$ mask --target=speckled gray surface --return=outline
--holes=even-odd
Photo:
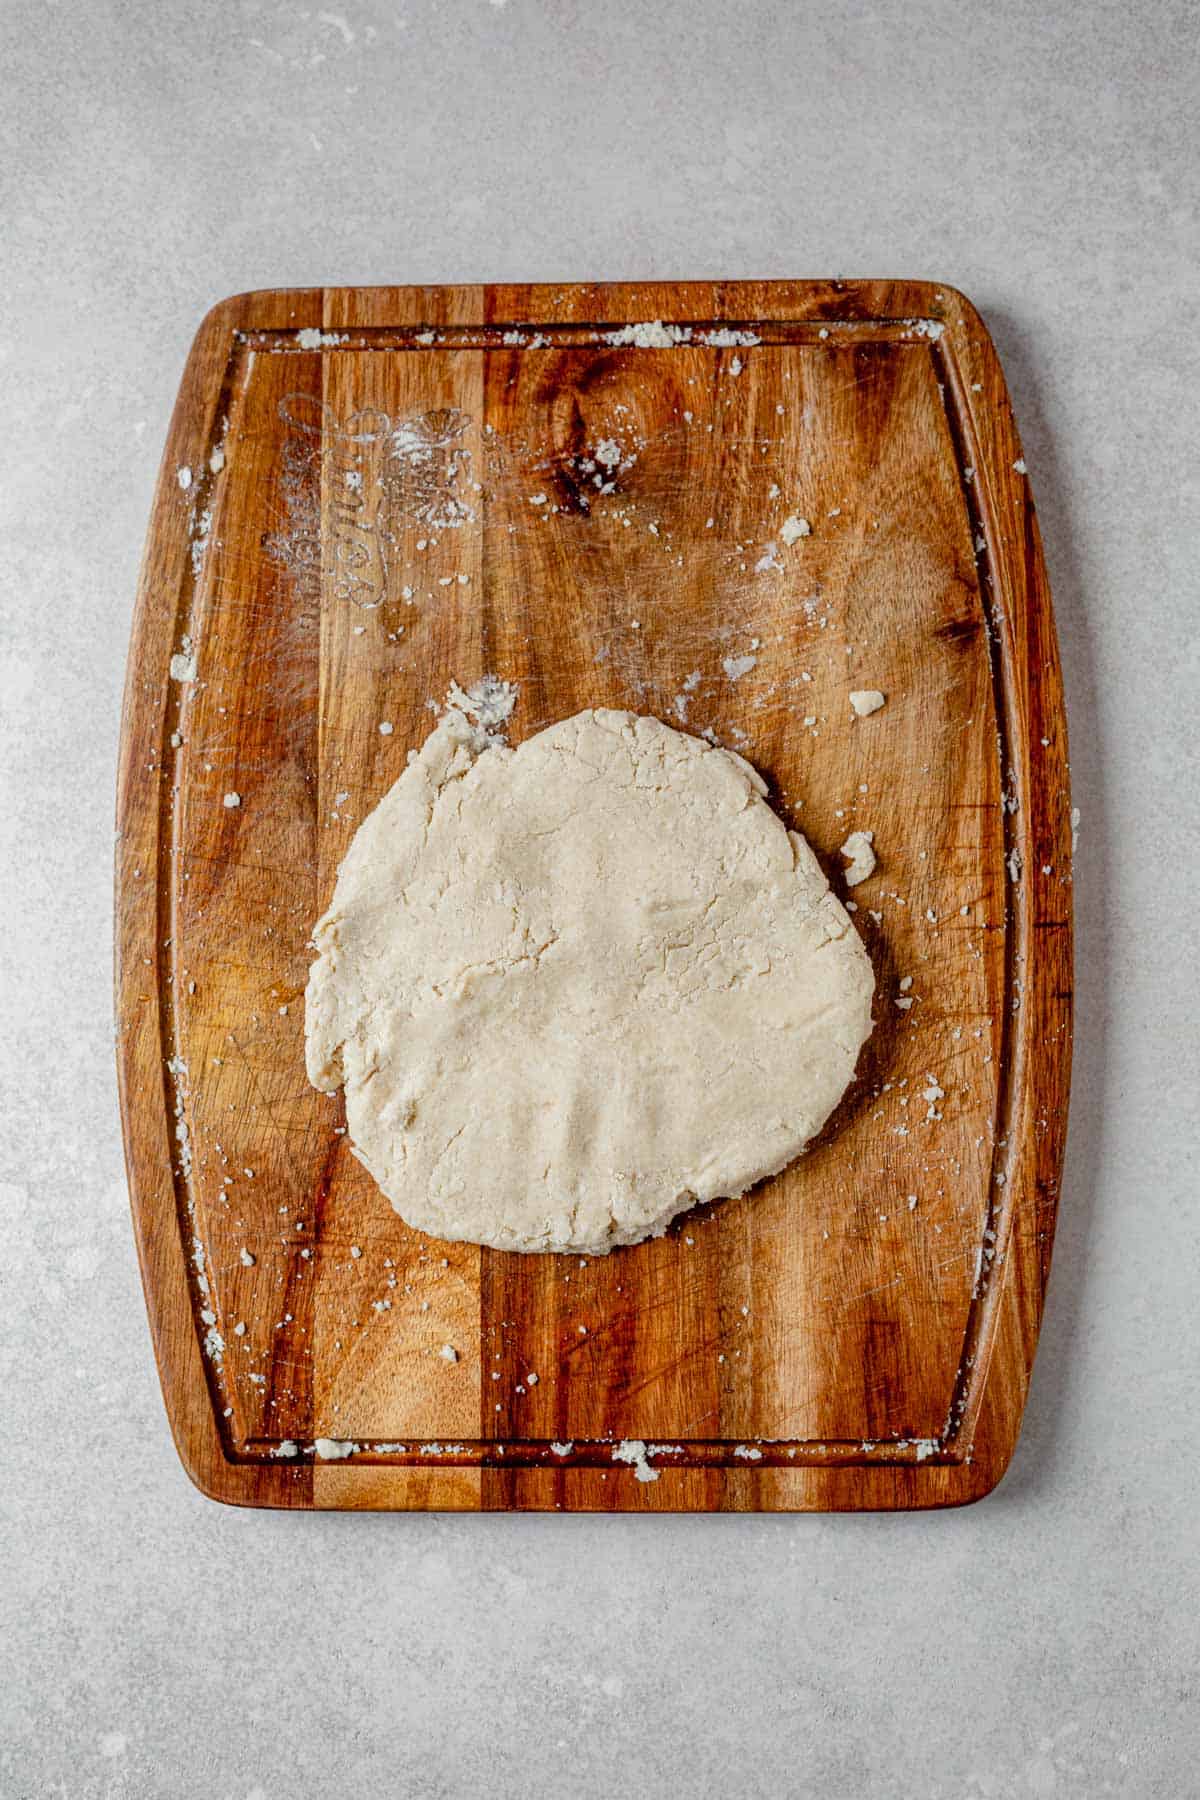
[[[1196,1229],[1196,783],[1198,46],[1195,10],[1182,4],[778,5],[399,0],[399,4],[10,4],[4,10],[0,400],[3,412],[2,1149],[5,1628],[0,1638],[0,1793],[277,1800],[363,1791],[409,1796],[590,1796],[618,1792],[942,1799],[1185,1795],[1196,1790]],[[152,1365],[126,1208],[112,1071],[109,984],[111,814],[119,701],[137,560],[168,411],[198,315],[225,292],[286,282],[829,274],[929,275],[965,288],[991,322],[1014,392],[1047,543],[1068,678],[1078,805],[1079,1033],[1071,1148],[1050,1305],[1025,1431],[1009,1478],[981,1507],[937,1517],[611,1520],[254,1515],[213,1507],[189,1487],[170,1444]]]

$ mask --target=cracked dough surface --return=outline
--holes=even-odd
[[[874,977],[865,949],[807,845],[767,805],[765,784],[745,760],[642,715],[586,710],[509,749],[449,711],[356,835],[340,870],[332,905],[313,930],[317,953],[307,987],[306,1035],[309,1078],[322,1091],[344,1087],[351,1146],[406,1222],[434,1235],[512,1250],[600,1253],[660,1233],[694,1203],[737,1194],[789,1163],[820,1128],[846,1089],[869,1029]]]

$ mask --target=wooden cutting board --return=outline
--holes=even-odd
[[[699,1510],[899,1508],[959,1504],[989,1492],[1011,1459],[1043,1309],[1065,1131],[1071,1024],[1071,816],[1060,670],[1034,511],[1004,379],[984,324],[961,294],[922,283],[769,283],[264,291],[221,303],[197,334],[170,429],[143,566],[129,665],[119,797],[117,996],[123,1116],[134,1217],[156,1353],[175,1438],[189,1475],[211,1497],[244,1504],[353,1508]],[[354,832],[427,733],[452,681],[467,687],[489,672],[519,684],[512,742],[589,705],[643,710],[743,752],[765,774],[778,811],[806,835],[843,893],[841,845],[852,829],[873,830],[879,868],[852,896],[878,979],[875,1028],[853,1088],[810,1153],[742,1199],[687,1214],[665,1238],[599,1259],[524,1257],[434,1241],[405,1226],[347,1150],[341,1104],[307,1085],[302,1032],[309,935]],[[887,707],[857,720],[848,693],[881,688]]]

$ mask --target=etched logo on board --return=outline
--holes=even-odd
[[[460,528],[476,518],[470,501],[472,453],[464,440],[473,420],[457,408],[440,408],[398,418],[370,407],[340,420],[327,404],[308,394],[292,394],[279,401],[279,416],[290,430],[282,445],[280,485],[286,514],[283,529],[263,540],[266,552],[300,587],[306,599],[319,602],[322,580],[333,597],[370,610],[388,598],[391,572],[398,567],[401,536],[418,529],[433,532]]]

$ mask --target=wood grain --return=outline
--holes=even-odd
[[[129,662],[119,796],[117,998],[122,1105],[135,1226],[163,1391],[184,1466],[206,1494],[241,1504],[358,1508],[783,1510],[943,1506],[980,1498],[1004,1473],[1019,1431],[1048,1273],[1066,1121],[1071,1021],[1071,831],[1062,686],[1036,520],[1004,380],[986,329],[963,296],[924,283],[801,283],[268,291],[223,302],[199,330],[172,420],[144,559]],[[664,1239],[601,1259],[519,1257],[433,1241],[403,1225],[346,1149],[340,1104],[307,1087],[302,1044],[309,933],[355,828],[399,773],[449,687],[491,671],[520,684],[513,741],[590,704],[645,710],[747,753],[839,885],[848,832],[873,829],[880,866],[853,896],[878,979],[875,1028],[853,1088],[810,1153],[749,1196],[688,1215]],[[660,320],[681,327],[673,345],[619,341],[624,324]],[[856,720],[846,696],[859,686],[887,692],[884,711]],[[797,513],[812,533],[788,545],[781,526]]]

